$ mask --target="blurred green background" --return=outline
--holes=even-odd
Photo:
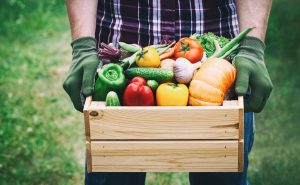
[[[84,177],[84,130],[82,116],[75,111],[71,105],[67,96],[62,89],[62,82],[70,64],[71,57],[69,28],[64,1],[60,0],[45,1],[33,0],[1,0],[0,9],[0,162],[0,184],[82,184]],[[255,142],[250,161],[249,179],[252,184],[277,185],[294,185],[300,183],[300,120],[296,117],[300,110],[299,102],[300,86],[300,50],[299,23],[300,11],[296,9],[300,5],[298,0],[278,0],[273,2],[267,38],[266,62],[274,84],[274,90],[264,111],[256,116],[256,127]],[[188,185],[187,173],[148,173],[147,178],[147,185]]]

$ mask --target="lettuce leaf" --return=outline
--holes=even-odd
[[[209,33],[202,34],[198,34],[196,33],[191,36],[191,38],[193,38],[197,40],[202,46],[205,52],[207,57],[210,57],[215,52],[216,48],[214,42],[214,40],[217,40],[221,48],[225,46],[230,40],[222,36],[218,36],[211,32],[207,32]]]

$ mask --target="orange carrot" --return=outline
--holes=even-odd
[[[174,47],[170,48],[160,55],[160,60],[162,60],[172,57],[174,53]]]

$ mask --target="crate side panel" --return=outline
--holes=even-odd
[[[91,143],[87,141],[86,142],[86,157],[87,169],[88,173],[91,173],[92,171],[92,162],[91,147]]]
[[[244,167],[244,139],[240,139],[242,140],[239,140],[238,151],[239,154],[238,159],[238,171],[241,172],[243,171]]]
[[[131,172],[177,172],[181,171],[200,172],[231,172],[238,171],[238,141],[226,141],[220,140],[222,141],[92,141],[91,149],[92,159],[92,171],[95,172],[110,172],[120,172],[124,171]]]
[[[179,109],[178,108],[162,109],[135,109],[106,109],[89,112],[94,113],[89,116],[90,121],[91,139],[96,140],[132,139],[140,140],[138,139],[238,139],[239,135],[239,113],[238,109],[187,109],[183,108]]]

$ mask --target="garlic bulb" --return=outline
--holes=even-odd
[[[184,58],[177,58],[173,67],[174,70],[175,78],[178,83],[187,84],[191,81],[195,70],[201,67],[201,62],[198,62],[193,64],[188,60]]]

